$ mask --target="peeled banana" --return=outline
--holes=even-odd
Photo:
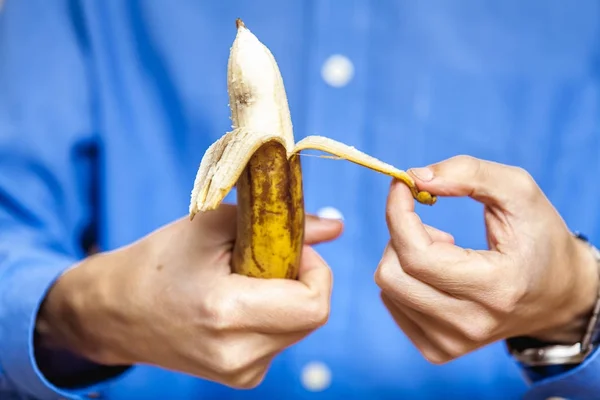
[[[189,210],[191,220],[199,212],[205,212],[217,208],[235,185],[237,190],[237,235],[234,246],[232,264],[233,272],[257,278],[297,278],[304,237],[305,216],[300,152],[309,149],[322,151],[396,178],[407,185],[418,202],[430,205],[436,203],[436,197],[427,192],[418,190],[414,181],[407,173],[349,146],[326,137],[309,136],[295,144],[286,92],[278,66],[270,50],[238,19],[236,23],[237,33],[231,49],[228,64],[228,90],[232,124],[232,130],[213,143],[206,151],[202,159],[194,182]]]

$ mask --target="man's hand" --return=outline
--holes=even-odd
[[[251,278],[231,273],[230,263],[236,226],[236,207],[223,205],[216,211],[198,215],[193,221],[183,218],[122,249],[92,256],[62,276],[49,292],[39,315],[37,327],[44,345],[61,346],[103,365],[149,364],[194,375],[239,388],[253,387],[262,380],[273,357],[324,324],[329,315],[332,280],[330,269],[314,250],[305,246],[298,280],[271,280]],[[333,239],[341,233],[342,223],[307,216],[306,243],[311,244]]]
[[[428,360],[434,363],[444,363],[497,340],[520,336],[529,336],[544,341],[574,343],[581,339],[595,300],[598,286],[598,272],[593,256],[587,247],[572,235],[561,218],[529,174],[521,169],[467,157],[459,156],[423,169],[412,171],[419,188],[440,196],[468,196],[483,204],[489,250],[478,251],[457,247],[451,235],[423,224],[414,211],[414,201],[405,185],[393,183],[388,199],[387,218],[391,238],[375,275],[375,280],[382,290],[382,299],[397,323]]]

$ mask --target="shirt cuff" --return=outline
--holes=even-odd
[[[27,394],[37,399],[55,399],[59,397],[67,399],[83,399],[88,392],[97,390],[98,386],[90,386],[73,390],[67,390],[56,387],[44,377],[38,367],[35,356],[34,341],[34,330],[39,308],[49,289],[58,277],[75,263],[75,260],[52,253],[38,254],[34,257],[26,256],[8,263],[4,262],[6,268],[0,277],[0,368],[19,393]],[[107,384],[109,380],[104,380],[101,384]]]
[[[548,375],[536,374],[528,374],[528,378],[532,381],[532,385],[530,389],[524,397],[524,400],[542,400],[555,397],[558,398],[581,399],[596,399],[600,390],[600,354],[597,347],[581,364],[564,372],[553,372],[549,371]]]

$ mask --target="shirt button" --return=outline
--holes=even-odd
[[[333,207],[324,207],[320,209],[319,209],[317,213],[317,215],[321,218],[343,220],[343,216],[341,212],[337,209]]]
[[[302,373],[301,378],[303,387],[307,390],[315,392],[324,390],[330,385],[331,379],[331,371],[324,363],[320,362],[311,362],[304,367]]]
[[[324,63],[321,71],[322,77],[326,83],[333,87],[339,88],[345,86],[352,79],[354,72],[354,67],[352,62],[345,56],[338,54],[333,54]]]

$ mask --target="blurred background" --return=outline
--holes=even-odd
[[[49,1],[22,8],[0,21],[0,64],[5,80],[0,82],[0,104],[10,104],[0,116],[12,123],[0,125],[0,157],[24,153],[33,160],[32,171],[41,165],[51,169],[72,161],[71,167],[39,195],[45,202],[41,232],[49,226],[66,241],[57,245],[75,259],[91,249],[108,250],[118,248],[187,213],[190,193],[197,168],[205,149],[230,128],[226,81],[228,52],[235,36],[234,20],[239,17],[273,52],[285,81],[297,141],[308,135],[324,135],[356,147],[401,169],[423,166],[461,153],[527,168],[572,229],[587,233],[595,243],[600,243],[600,2],[595,0],[419,1],[384,0],[222,1],[68,1],[64,9]],[[520,394],[523,388],[520,372],[497,343],[445,366],[432,366],[420,357],[383,308],[372,276],[389,236],[383,215],[390,178],[344,161],[304,157],[303,168],[307,211],[346,220],[345,234],[339,241],[318,247],[334,271],[335,281],[331,319],[326,327],[278,358],[262,389],[266,393],[287,381],[282,397],[335,390],[368,394],[375,386],[382,396],[439,387],[439,396],[461,392],[473,382],[503,385]],[[459,246],[487,248],[481,206],[468,199],[443,199],[433,207],[417,207],[423,221],[453,234]],[[0,193],[4,187],[19,188],[27,183],[0,158]],[[90,196],[72,202],[62,194],[82,180]],[[73,156],[71,136],[60,129],[76,127],[73,137],[90,133],[81,142],[86,151]],[[144,384],[142,373],[121,384],[133,389]],[[22,64],[4,64],[1,54],[8,54]],[[18,207],[4,207],[16,219],[22,218]],[[179,377],[165,373],[161,378],[176,385]],[[227,201],[236,201],[233,191]]]

